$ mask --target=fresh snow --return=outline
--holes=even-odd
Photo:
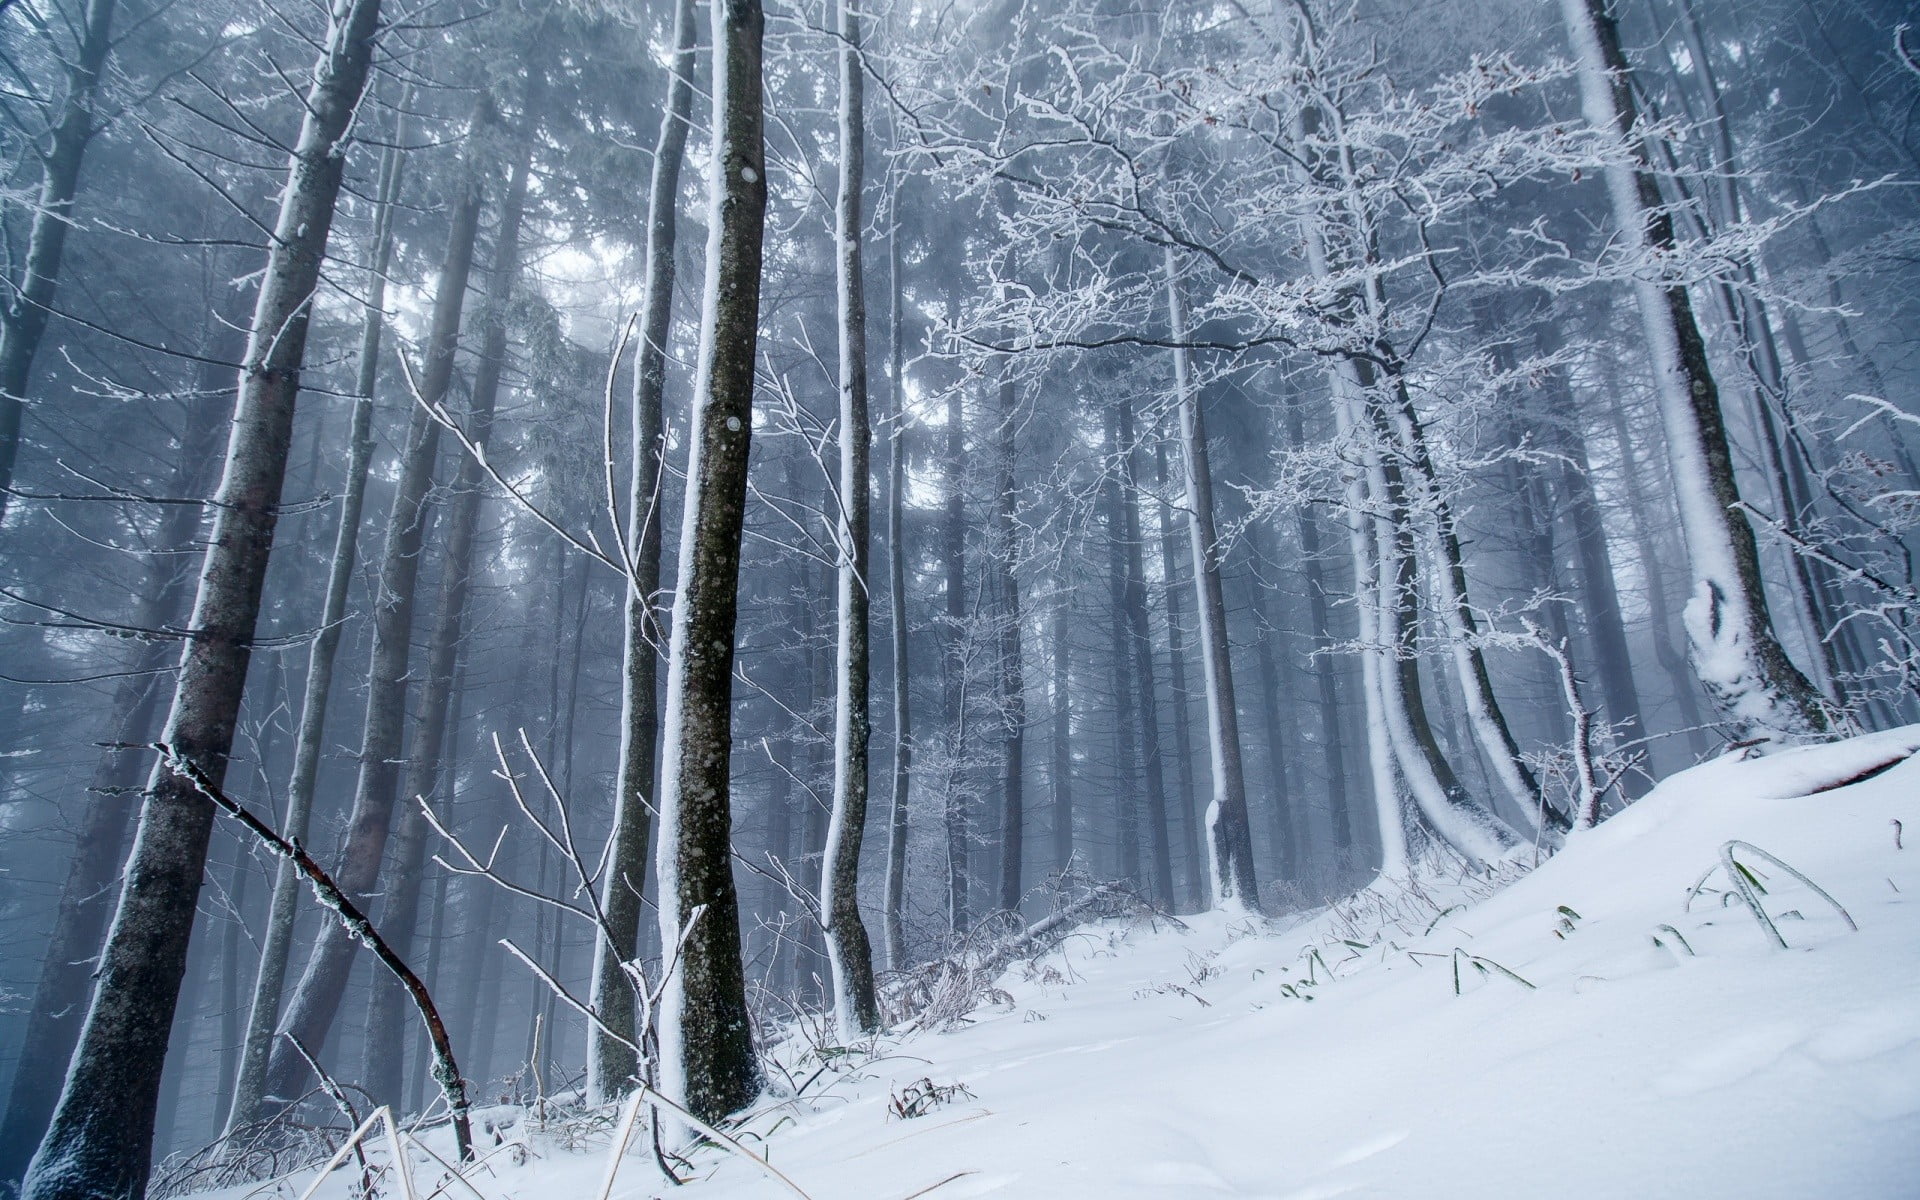
[[[768,1098],[745,1126],[751,1144],[816,1200],[995,1197],[1407,1197],[1850,1197],[1914,1196],[1920,1167],[1920,761],[1920,726],[1751,760],[1721,759],[1678,775],[1510,886],[1430,871],[1416,889],[1387,883],[1333,908],[1269,925],[1217,915],[1087,927],[1033,965],[1018,964],[1001,980],[1006,1002],[985,1005],[961,1028],[882,1039],[876,1059],[815,1082],[799,1099]],[[529,1153],[496,1151],[472,1181],[487,1200],[599,1196],[607,1152],[565,1148],[521,1111],[493,1109],[476,1122],[476,1141],[486,1120]],[[728,1200],[792,1195],[750,1163],[708,1147],[693,1155],[701,1177],[682,1190],[666,1186],[640,1152],[623,1159],[611,1197]],[[1689,893],[1733,838],[1778,855],[1846,906],[1857,933],[1810,890],[1755,858],[1768,910],[1792,948],[1779,951],[1716,871],[1689,904]],[[969,1092],[915,1120],[889,1119],[889,1098],[923,1079]],[[341,1171],[320,1194],[343,1198],[352,1172]],[[423,1163],[417,1172],[424,1196],[438,1173]]]

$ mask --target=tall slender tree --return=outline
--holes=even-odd
[[[163,740],[217,783],[224,778],[250,657],[286,468],[311,309],[346,163],[347,135],[366,84],[378,29],[380,0],[343,0],[333,10],[307,94],[249,334],[214,520]],[[157,1096],[211,833],[213,807],[187,780],[161,766],[152,778],[85,1024],[49,1128],[23,1183],[23,1200],[73,1200],[143,1193],[148,1175]]]

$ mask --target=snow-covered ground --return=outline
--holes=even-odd
[[[1920,743],[1920,728],[1750,762],[1720,761],[1684,773],[1510,887],[1445,882],[1382,892],[1272,928],[1210,915],[1168,924],[1098,925],[1002,981],[1010,1002],[984,1006],[965,1027],[883,1041],[878,1058],[767,1106],[747,1124],[754,1145],[815,1200],[995,1197],[1687,1197],[1913,1197],[1920,1193],[1920,758],[1836,791],[1796,794],[1865,771]],[[488,1200],[591,1200],[601,1194],[606,1150],[564,1148],[523,1120],[505,1134],[529,1142],[526,1159],[497,1149],[473,1180]],[[725,1200],[792,1195],[745,1159],[701,1150],[702,1178],[680,1190],[664,1185],[645,1156],[623,1159],[611,1196]],[[1761,900],[1790,948],[1781,949],[1717,871],[1688,898],[1731,838],[1781,857],[1846,907],[1857,933],[1814,892],[1751,852],[1738,853],[1766,890]],[[889,1103],[923,1080],[966,1089],[914,1120],[891,1118]],[[344,1195],[344,1171],[321,1194]]]

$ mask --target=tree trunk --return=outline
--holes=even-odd
[[[1063,873],[1072,865],[1075,853],[1072,741],[1072,674],[1070,626],[1071,610],[1069,594],[1063,591],[1056,601],[1052,622],[1052,713],[1051,742],[1052,765],[1050,783],[1052,814],[1050,830],[1054,871]]]
[[[902,914],[905,905],[909,790],[912,761],[912,735],[909,678],[910,633],[906,613],[906,554],[902,525],[904,503],[906,430],[902,332],[902,292],[898,214],[889,242],[891,300],[889,352],[894,424],[889,437],[887,540],[889,563],[889,620],[891,632],[893,751],[889,831],[884,901],[885,939],[889,969],[899,971],[907,966]],[[895,205],[901,201],[896,190]]]
[[[657,683],[661,630],[655,604],[660,585],[665,391],[676,267],[678,201],[691,115],[698,23],[693,0],[675,0],[667,97],[655,143],[650,183],[645,278],[641,307],[641,336],[632,397],[632,469],[629,480],[627,542],[632,559],[624,603],[621,741],[612,832],[601,902],[613,942],[596,938],[591,1001],[608,1031],[639,1046],[634,986],[621,965],[638,957],[653,798],[657,795],[659,721]],[[588,1027],[588,1088],[591,1098],[604,1103],[624,1093],[642,1066],[633,1051],[592,1022]]]
[[[139,806],[140,757],[125,749],[108,749],[96,765],[34,993],[0,1131],[0,1186],[19,1182],[47,1126],[85,1015],[95,960],[113,913],[110,898]],[[182,497],[207,496],[213,486],[212,470],[230,409],[212,394],[221,390],[217,368],[201,368],[199,383],[204,396],[189,411],[166,494]],[[164,686],[156,676],[166,670],[173,646],[160,640],[145,642],[115,693],[110,737],[118,743],[137,745],[152,741]],[[139,626],[176,626],[190,609],[193,576],[182,556],[164,553],[149,557],[137,594],[143,601]],[[207,515],[199,506],[175,505],[164,508],[152,545],[168,551],[193,544]],[[205,357],[230,361],[245,349],[222,318]]]
[[[1214,908],[1260,910],[1254,866],[1217,543],[1205,428],[1197,390],[1191,382],[1186,350],[1175,349],[1175,380],[1186,480],[1186,499],[1208,707],[1213,793],[1206,820]],[[1187,335],[1187,322],[1172,249],[1164,257],[1172,340],[1183,343]]]
[[[364,910],[376,889],[391,827],[400,773],[413,620],[426,525],[432,519],[428,499],[441,427],[427,409],[442,405],[448,396],[484,192],[477,160],[470,160],[451,213],[447,245],[437,281],[425,365],[419,379],[420,402],[412,406],[391,509],[373,609],[374,629],[360,765],[346,839],[332,878]],[[351,970],[356,942],[339,922],[322,925],[281,1025],[317,1056],[331,1031]],[[262,1108],[274,1109],[300,1094],[308,1067],[285,1039],[271,1046]],[[489,119],[484,103],[475,129]]]
[[[963,781],[965,774],[966,681],[967,597],[965,581],[966,543],[965,502],[965,418],[963,389],[957,382],[948,390],[946,410],[946,506],[944,532],[945,590],[948,650],[945,686],[949,768],[944,812],[948,871],[947,912],[950,932],[963,933],[969,925],[968,872],[969,835]]]
[[[477,527],[486,478],[480,464],[469,454],[461,457],[452,492],[441,518],[442,563],[440,589],[420,692],[420,705],[410,732],[398,802],[402,809],[394,827],[380,927],[391,949],[405,960],[413,951],[430,832],[420,802],[440,799],[438,784],[456,661],[463,640]],[[506,313],[518,281],[521,231],[534,141],[538,135],[544,84],[539,65],[531,66],[522,113],[523,135],[502,202],[480,319],[481,342],[466,420],[467,435],[476,445],[488,446],[508,348]],[[403,1032],[411,1026],[408,997],[399,979],[374,977],[363,1051],[362,1085],[378,1102],[399,1104],[403,1079]]]
[[[289,840],[304,842],[307,837],[339,644],[343,635],[348,595],[355,568],[367,477],[374,449],[372,421],[380,348],[384,332],[387,273],[391,261],[393,217],[403,169],[404,123],[396,119],[392,142],[381,160],[358,368],[340,511],[317,634],[310,648],[283,830]],[[259,1118],[260,1107],[304,880],[291,861],[278,861],[251,1001],[240,1064],[224,1132],[230,1135]]]
[[[1340,719],[1337,684],[1333,656],[1322,651],[1313,656],[1321,745],[1336,849],[1346,850],[1354,844],[1351,799],[1347,788],[1343,724]],[[1301,551],[1301,566],[1313,637],[1322,643],[1333,639],[1318,520],[1309,505],[1299,505],[1295,510],[1296,531]],[[1286,435],[1290,446],[1297,448],[1305,446],[1301,417],[1295,405],[1287,405],[1283,409]]]
[[[1740,734],[1788,742],[1824,735],[1828,723],[1817,693],[1779,646],[1769,618],[1753,530],[1736,507],[1740,502],[1716,386],[1686,288],[1643,277],[1633,285],[1650,353],[1682,526],[1696,583],[1683,619],[1693,651],[1694,669],[1721,711]],[[1604,0],[1561,0],[1562,13],[1579,66],[1585,115],[1590,125],[1621,138],[1635,165],[1614,165],[1605,170],[1609,198],[1626,253],[1636,260],[1676,249],[1672,221],[1648,166],[1624,54]]]
[[[1171,906],[1174,901],[1166,794],[1159,728],[1160,716],[1153,639],[1148,615],[1144,562],[1144,538],[1139,517],[1139,487],[1134,467],[1136,438],[1131,400],[1123,396],[1117,403],[1118,433],[1115,468],[1120,474],[1118,499],[1122,524],[1120,542],[1124,557],[1124,581],[1121,601],[1124,620],[1124,645],[1129,655],[1134,682],[1136,725],[1133,733],[1145,770],[1146,799],[1145,822],[1147,837],[1142,848],[1148,857],[1152,894],[1157,902]]]
[[[864,120],[861,28],[851,0],[838,3],[840,108],[839,113],[840,174],[836,216],[836,274],[838,305],[839,501],[836,529],[836,648],[832,804],[824,850],[822,901],[834,1013],[841,1038],[848,1043],[879,1026],[870,941],[858,908],[858,872],[868,804],[870,718],[870,445],[863,255]]]
[[[716,1120],[752,1101],[761,1083],[744,991],[737,904],[730,857],[731,690],[739,565],[751,431],[765,203],[761,59],[763,16],[760,0],[716,0],[712,7],[714,121],[709,186],[712,212],[693,419],[668,672],[658,858],[660,928],[665,955],[679,944],[678,964],[662,992],[659,1037],[663,1091],[704,1120]]]
[[[1255,643],[1269,772],[1270,826],[1275,851],[1276,869],[1281,878],[1298,881],[1306,857],[1304,812],[1298,811],[1298,792],[1291,786],[1288,766],[1291,755],[1282,711],[1284,689],[1281,677],[1281,665],[1273,643],[1282,635],[1270,611],[1269,593],[1274,587],[1262,581],[1257,571],[1248,575],[1250,607],[1257,627]],[[1264,565],[1275,561],[1267,551],[1264,527],[1257,520],[1248,529],[1249,548],[1256,563]]]
[[[49,121],[52,141],[41,159],[42,177],[19,280],[10,282],[11,299],[0,311],[0,518],[4,518],[11,491],[32,367],[51,313],[86,147],[98,129],[93,114],[100,80],[113,43],[109,32],[117,0],[87,0],[75,53],[66,70],[66,94],[56,118]]]
[[[1196,811],[1196,788],[1188,704],[1187,663],[1188,649],[1185,642],[1183,589],[1188,586],[1177,578],[1180,557],[1174,506],[1170,498],[1171,472],[1164,438],[1155,442],[1156,483],[1163,498],[1157,507],[1159,544],[1167,618],[1176,777],[1175,798],[1178,807],[1187,885],[1187,903],[1196,911],[1205,909],[1208,886]]]
[[[1000,866],[997,907],[1018,912],[1023,891],[1025,813],[1024,796],[1025,683],[1022,660],[1023,622],[1017,566],[1019,561],[1017,528],[1015,383],[1009,374],[1000,381],[999,477],[994,522],[994,552],[989,554],[998,571],[1003,603],[996,654],[999,701],[1003,730]]]
[[[224,777],[251,649],[283,483],[313,290],[317,284],[345,162],[342,142],[366,82],[378,22],[379,0],[350,0],[335,11],[309,91],[253,319],[208,550],[164,739],[217,782]],[[126,874],[126,881],[98,971],[95,994],[55,1114],[23,1186],[23,1200],[79,1200],[104,1195],[139,1195],[145,1188],[162,1064],[182,978],[214,808],[179,775],[163,768],[155,771]]]

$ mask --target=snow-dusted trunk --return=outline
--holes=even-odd
[[[1175,390],[1180,419],[1191,556],[1194,570],[1200,646],[1205,675],[1213,792],[1205,817],[1214,908],[1259,910],[1232,674],[1212,500],[1212,486],[1203,416],[1184,348],[1174,350]],[[1167,250],[1164,263],[1172,340],[1178,345],[1187,337],[1187,321],[1173,251]]]
[[[1196,910],[1205,908],[1207,891],[1196,806],[1193,751],[1188,709],[1187,654],[1184,624],[1184,582],[1178,579],[1178,565],[1181,557],[1175,510],[1170,491],[1171,475],[1165,438],[1155,440],[1156,483],[1163,500],[1157,506],[1159,546],[1167,618],[1175,766],[1175,796],[1188,884],[1188,903]]]
[[[837,536],[833,794],[823,859],[824,930],[836,1021],[842,1039],[849,1042],[879,1026],[870,941],[857,905],[859,865],[868,805],[870,717],[870,431],[863,259],[864,113],[860,23],[851,0],[840,0],[838,7],[840,108],[839,113],[840,171],[835,223],[838,318],[839,471]]]
[[[1404,484],[1396,463],[1377,451],[1392,437],[1386,416],[1366,399],[1371,381],[1353,364],[1357,376],[1352,392],[1364,409],[1356,415],[1356,428],[1371,426],[1375,449],[1367,455],[1368,497],[1372,502],[1374,554],[1379,574],[1378,637],[1390,656],[1380,676],[1382,708],[1397,767],[1423,817],[1446,842],[1471,861],[1491,862],[1520,844],[1518,836],[1460,783],[1440,747],[1428,719],[1419,674],[1419,607],[1416,586],[1416,538]]]
[[[902,526],[905,480],[905,432],[902,326],[902,295],[898,216],[889,240],[889,276],[891,292],[889,354],[894,423],[889,435],[886,534],[889,565],[889,625],[891,632],[891,688],[893,752],[886,874],[883,907],[888,968],[902,971],[907,965],[902,915],[905,903],[909,789],[912,760],[912,728],[908,671],[910,642],[906,613],[906,557]]]
[[[1023,625],[1018,566],[1015,427],[1015,385],[1009,374],[1000,383],[998,498],[994,515],[994,550],[989,556],[998,570],[1002,604],[996,651],[998,701],[1003,725],[999,877],[997,902],[998,908],[1018,912],[1023,888],[1025,814],[1024,793],[1025,684],[1022,657]]]
[[[711,7],[714,62],[709,229],[704,300],[689,439],[690,453],[669,657],[657,858],[660,932],[670,969],[660,1002],[659,1041],[663,1092],[704,1119],[715,1120],[751,1102],[761,1083],[746,1002],[730,844],[731,691],[739,565],[750,444],[765,205],[761,56],[764,17],[759,0],[715,0]]]
[[[680,185],[691,121],[698,23],[693,0],[676,0],[667,96],[653,152],[639,345],[631,402],[632,469],[628,481],[627,547],[632,558],[624,602],[621,736],[607,870],[600,900],[611,937],[595,940],[591,1001],[602,1023],[588,1024],[588,1093],[604,1103],[626,1092],[642,1065],[628,1044],[641,1045],[634,984],[622,965],[637,959],[658,756],[659,719],[657,689],[660,622],[656,609],[662,542],[664,403],[676,268],[677,221]]]
[[[1759,286],[1753,261],[1741,258],[1736,267],[1742,287],[1723,277],[1716,288],[1752,379],[1749,399],[1758,427],[1757,441],[1774,517],[1794,537],[1804,534],[1803,514],[1813,498],[1782,419],[1790,423],[1788,385],[1771,314]],[[1693,0],[1682,0],[1678,7],[1692,69],[1689,75],[1709,107],[1713,171],[1707,189],[1715,222],[1726,231],[1745,220],[1745,207],[1729,117]],[[1838,589],[1829,567],[1791,551],[1786,558],[1788,594],[1805,635],[1814,684],[1830,699],[1838,699],[1836,645],[1851,636],[1851,626],[1832,638]]]
[[[347,0],[336,7],[307,96],[249,336],[212,529],[190,625],[197,635],[185,645],[163,738],[216,781],[224,776],[250,656],[284,477],[313,292],[319,277],[345,162],[344,137],[366,82],[378,22],[379,0]],[[148,1177],[155,1108],[170,1027],[179,994],[213,816],[213,806],[178,774],[160,767],[152,779],[115,917],[100,959],[94,996],[53,1119],[22,1187],[23,1200],[77,1200],[142,1193]]]
[[[50,126],[50,143],[41,158],[42,176],[19,277],[7,280],[10,298],[0,309],[0,518],[6,514],[17,459],[25,399],[33,365],[50,316],[87,145],[97,131],[94,111],[100,80],[113,44],[109,31],[118,0],[87,0],[74,54],[65,71],[65,95]]]
[[[309,655],[282,834],[302,843],[307,838],[328,708],[350,586],[354,572],[368,471],[373,454],[372,421],[380,349],[384,333],[387,274],[392,252],[393,209],[402,179],[402,126],[396,122],[392,144],[382,155],[353,406],[348,437],[348,458],[322,610]],[[305,886],[295,865],[284,859],[278,862],[233,1095],[224,1130],[229,1135],[257,1119],[291,950],[299,897]]]
[[[413,726],[409,732],[380,925],[390,948],[404,959],[413,953],[430,832],[419,802],[422,798],[437,802],[442,750],[456,684],[456,663],[463,640],[477,530],[486,481],[482,466],[470,455],[463,455],[441,521],[442,562],[440,587]],[[530,75],[522,118],[525,127],[502,201],[480,318],[481,342],[465,424],[467,435],[480,447],[488,444],[507,354],[506,314],[518,281],[521,229],[544,82],[536,65]],[[410,1026],[407,995],[398,980],[377,977],[373,982],[363,1055],[362,1086],[381,1102],[399,1104],[403,1082],[403,1031]]]
[[[480,171],[470,162],[453,205],[445,253],[438,273],[425,362],[419,378],[420,403],[412,405],[389,517],[373,609],[373,636],[360,763],[347,834],[333,879],[364,910],[376,890],[393,819],[401,765],[413,619],[425,531],[431,515],[428,499],[441,427],[425,408],[442,404],[449,391],[483,197]],[[322,925],[280,1024],[317,1055],[333,1027],[357,944],[342,925]],[[304,1093],[309,1069],[290,1041],[282,1038],[270,1047],[263,1109]]]
[[[1823,735],[1828,722],[1815,689],[1787,657],[1774,635],[1766,604],[1754,534],[1742,513],[1717,388],[1685,287],[1657,279],[1655,259],[1676,249],[1671,216],[1663,205],[1637,126],[1635,102],[1616,27],[1602,0],[1561,0],[1561,10],[1579,67],[1584,112],[1590,125],[1620,140],[1624,159],[1604,168],[1607,191],[1623,248],[1639,274],[1633,287],[1652,361],[1655,389],[1695,587],[1683,617],[1696,671],[1723,716],[1740,734],[1788,742]]]
[[[1539,782],[1521,758],[1518,744],[1493,691],[1465,573],[1464,558],[1450,502],[1440,493],[1435,465],[1422,423],[1414,410],[1403,376],[1395,369],[1369,389],[1370,399],[1381,408],[1396,449],[1396,466],[1406,506],[1405,519],[1417,530],[1433,607],[1446,636],[1450,662],[1463,699],[1464,716],[1491,774],[1520,810],[1563,831],[1568,826],[1564,814],[1543,803]]]

